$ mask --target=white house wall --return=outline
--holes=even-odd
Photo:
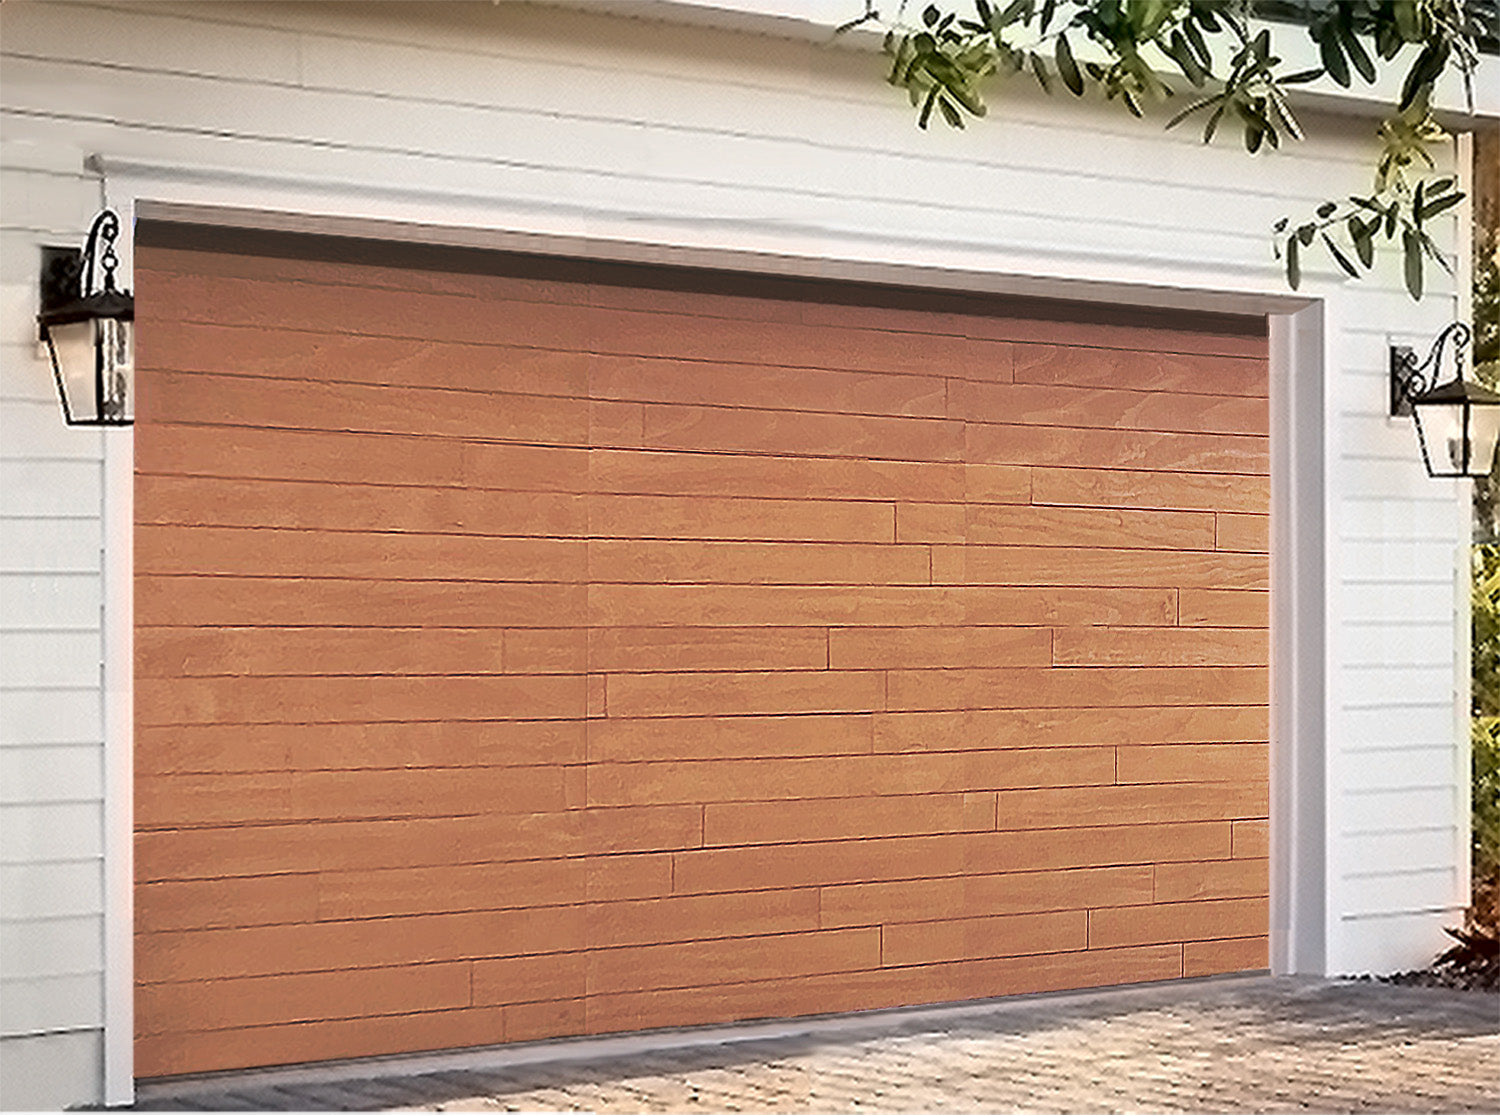
[[[29,160],[13,160],[6,142],[0,174],[0,369],[0,731],[0,1031],[0,1102],[7,1108],[51,1107],[95,1099],[102,1046],[103,869],[101,636],[102,442],[99,432],[64,428],[54,390],[37,360],[34,326],[39,243],[74,243],[100,201],[99,183],[83,173],[75,154],[52,163],[41,151]]]
[[[173,167],[208,178],[268,176],[335,200],[417,191],[507,213],[519,228],[945,266],[1233,290],[1285,294],[1266,231],[1273,219],[1370,185],[1372,120],[1309,116],[1310,141],[1251,162],[1232,134],[1207,149],[1190,129],[1166,134],[1111,107],[1048,99],[1020,82],[994,95],[992,117],[962,133],[920,130],[873,55],[789,39],[527,5],[22,4],[4,6],[0,336],[0,595],[3,797],[3,1018],[6,1107],[97,1099],[102,957],[102,436],[64,429],[35,342],[37,247],[80,242],[101,193],[84,160]],[[1456,575],[1465,552],[1465,491],[1424,477],[1409,424],[1384,417],[1387,337],[1423,345],[1456,311],[1446,286],[1415,307],[1402,291],[1396,261],[1357,285],[1315,270],[1303,292],[1325,300],[1327,703],[1328,972],[1380,971],[1426,963],[1466,899],[1467,747],[1456,739],[1456,708],[1465,691],[1455,643],[1467,602]],[[22,1095],[22,1079],[56,1088]]]

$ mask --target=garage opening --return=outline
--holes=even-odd
[[[143,222],[137,227],[138,421],[136,426],[137,1072],[140,1077],[618,1031],[968,999],[1267,967],[1269,445],[1265,319],[1182,314]]]

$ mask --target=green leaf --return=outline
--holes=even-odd
[[[1359,278],[1359,273],[1353,264],[1326,233],[1319,234],[1326,248],[1345,273],[1352,278]]]
[[[1056,40],[1055,59],[1060,77],[1069,90],[1076,96],[1082,96],[1084,89],[1084,84],[1065,34],[1060,34]]]
[[[1269,142],[1274,148],[1278,141],[1275,131],[1262,112],[1259,103],[1248,103],[1241,101],[1235,103],[1234,107],[1244,124],[1244,140],[1247,150],[1254,155],[1264,143]]]
[[[1299,289],[1301,278],[1300,253],[1297,237],[1291,237],[1287,241],[1286,269],[1288,284],[1294,290]]]
[[[1044,91],[1050,94],[1052,90],[1050,77],[1044,60],[1041,55],[1031,52],[1029,58],[1032,71],[1038,82]]]
[[[1170,39],[1168,52],[1184,75],[1196,87],[1202,87],[1207,75],[1198,62],[1191,49],[1180,31],[1174,31]]]
[[[1420,219],[1424,220],[1443,212],[1457,204],[1463,199],[1464,195],[1458,191],[1428,200],[1423,206],[1419,212]]]
[[[1366,224],[1357,217],[1352,215],[1348,219],[1347,227],[1360,261],[1365,268],[1373,267],[1374,253],[1373,232],[1374,224]]]
[[[1452,275],[1452,269],[1436,242],[1425,233],[1419,232],[1418,236],[1427,255],[1447,273]]]
[[[947,123],[954,128],[962,130],[965,126],[961,115],[956,107],[948,99],[940,97],[938,101],[938,106]]]
[[[1276,221],[1273,227],[1273,231],[1277,233],[1284,232],[1288,225],[1288,218],[1284,216]]]
[[[1420,41],[1423,37],[1416,10],[1416,3],[1412,0],[1398,0],[1390,6],[1394,12],[1396,26],[1403,40],[1409,42]]]
[[[1353,30],[1341,23],[1340,28],[1342,45],[1349,59],[1366,83],[1374,83],[1377,75],[1374,64]]]
[[[1398,53],[1404,45],[1404,40],[1401,34],[1392,22],[1383,22],[1377,26],[1375,34],[1375,43],[1378,53],[1382,59],[1388,61]]]
[[[1300,226],[1296,231],[1295,236],[1303,246],[1310,246],[1318,230],[1315,224],[1310,222]]]
[[[1316,211],[1317,215],[1320,219],[1326,219],[1337,209],[1336,202],[1326,201],[1317,207]]]
[[[1205,126],[1204,139],[1205,143],[1211,142],[1219,122],[1224,114],[1228,107],[1228,100],[1223,100],[1211,115]]]
[[[1302,130],[1291,111],[1285,99],[1279,90],[1271,87],[1267,100],[1275,116],[1279,117],[1289,135],[1300,142],[1304,137]]]
[[[1014,0],[989,21],[992,33],[998,36],[1003,29],[1023,16],[1028,6],[1027,0]]]
[[[1000,22],[1007,25],[1022,17],[1028,8],[1028,0],[1013,0],[999,15]]]
[[[928,27],[934,26],[937,22],[941,14],[935,5],[928,5],[923,12],[922,17],[923,23]]]
[[[1395,232],[1399,213],[1399,201],[1392,201],[1385,212],[1384,235],[1388,238],[1393,237]]]
[[[927,95],[917,122],[920,129],[926,129],[941,90],[940,86],[933,86]]]
[[[1444,68],[1447,60],[1447,45],[1429,41],[1413,63],[1403,84],[1399,105],[1399,109],[1404,112],[1430,95],[1433,84]],[[1398,9],[1403,5],[1397,4]]]
[[[1322,63],[1329,76],[1342,87],[1347,88],[1351,85],[1349,65],[1340,43],[1335,29],[1330,26],[1320,35],[1318,42]]]
[[[1135,37],[1138,42],[1147,41],[1155,37],[1166,19],[1171,13],[1171,6],[1163,0],[1137,0],[1127,6],[1127,13],[1132,16],[1136,32]]]
[[[1404,275],[1406,287],[1413,300],[1420,300],[1423,294],[1423,249],[1422,240],[1415,230],[1407,229],[1403,231]]]
[[[1196,21],[1189,19],[1183,24],[1183,30],[1188,42],[1194,51],[1198,61],[1205,74],[1211,70],[1213,62],[1211,54]]]
[[[993,17],[993,10],[987,0],[975,0],[976,13],[980,22],[985,25],[989,25]]]
[[[1040,29],[1040,33],[1045,34],[1047,31],[1056,9],[1056,0],[1045,0],[1041,14]]]
[[[1190,104],[1170,119],[1165,126],[1168,129],[1172,128],[1194,113],[1210,105],[1220,102],[1222,98],[1221,93],[1210,96],[1204,97]],[[1205,138],[1205,142],[1212,136],[1208,134]]]

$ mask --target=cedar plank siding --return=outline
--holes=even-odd
[[[892,310],[839,287],[816,299],[587,281],[577,268],[490,274],[203,251],[154,244],[144,232],[136,256],[141,375],[137,435],[137,1072],[143,1076],[1130,982],[1266,966],[1268,463],[1266,338],[1255,330],[1039,319],[996,311]]]

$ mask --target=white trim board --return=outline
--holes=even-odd
[[[115,431],[106,434],[103,489],[104,569],[103,664],[104,738],[104,1104],[120,1107],[134,1103],[133,1076],[134,1018],[134,734],[133,688],[134,674],[134,434]]]
[[[1241,268],[1210,268],[1171,256],[1149,259],[1133,253],[1104,256],[1096,249],[1032,245],[994,246],[904,237],[897,231],[877,239],[859,231],[810,223],[793,225],[727,218],[670,220],[628,210],[608,211],[572,204],[505,203],[481,196],[405,187],[330,182],[209,167],[173,168],[153,163],[95,155],[86,160],[90,170],[103,175],[111,194],[140,200],[139,218],[230,227],[559,255],[635,263],[706,267],[802,277],[890,283],[996,294],[1238,314],[1295,313],[1318,299],[1281,291],[1282,269],[1274,263]]]
[[[1330,335],[1324,299],[1267,289],[1281,278],[1160,261],[1039,258],[1028,251],[882,241],[826,230],[759,226],[742,222],[674,222],[615,214],[521,208],[490,200],[409,189],[380,191],[196,167],[173,168],[95,155],[87,165],[105,176],[106,195],[132,230],[136,218],[232,228],[303,233],[848,281],[905,285],[954,291],[1095,302],[1118,306],[1264,315],[1270,319],[1273,483],[1272,682],[1272,796],[1271,965],[1274,973],[1323,974],[1333,914],[1326,900],[1328,833],[1326,724],[1332,712],[1327,686],[1327,635],[1335,589],[1324,561],[1331,499],[1325,481],[1333,416],[1323,404]],[[132,1094],[127,1079],[131,1018],[123,1007],[107,1018],[107,1094],[113,1104]],[[115,847],[129,848],[134,822],[128,786],[107,815]],[[109,955],[106,986],[128,990],[133,979],[131,955],[127,949]],[[106,569],[130,569],[129,532],[110,531],[106,540]],[[106,598],[107,631],[131,623],[129,592]],[[128,777],[128,769],[116,764],[111,779]],[[111,654],[122,654],[123,642],[111,642]]]

